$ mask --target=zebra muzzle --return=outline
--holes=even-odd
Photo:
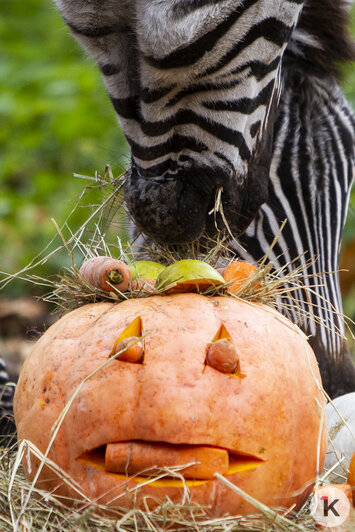
[[[215,182],[204,175],[194,169],[193,176],[184,173],[175,178],[142,178],[133,171],[125,186],[125,199],[129,212],[137,226],[141,231],[156,241],[171,244],[175,244],[194,241],[200,239],[205,230],[208,213],[214,201]]]

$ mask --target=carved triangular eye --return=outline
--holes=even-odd
[[[212,341],[212,343],[217,341],[221,339],[227,339],[232,341],[231,337],[229,333],[224,324],[221,324],[215,336]]]
[[[208,346],[205,364],[223,373],[230,374],[235,374],[240,373],[240,364],[238,352],[228,331],[224,325],[222,324],[216,334],[212,341]]]
[[[142,322],[141,317],[136,317],[125,330],[124,329],[115,342],[110,357],[119,354],[114,358],[117,360],[135,363],[142,363],[144,356],[144,349],[142,337]]]

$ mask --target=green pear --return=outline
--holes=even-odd
[[[159,290],[164,290],[166,287],[169,292],[193,292],[199,289],[202,290],[212,285],[218,286],[225,283],[224,279],[215,268],[204,262],[198,260],[186,259],[172,264],[164,269],[157,277],[155,287]]]

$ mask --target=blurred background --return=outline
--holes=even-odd
[[[129,160],[126,142],[117,124],[115,115],[96,66],[83,52],[69,34],[51,0],[0,0],[0,192],[0,271],[14,273],[26,266],[47,244],[56,233],[51,217],[61,224],[67,217],[86,183],[73,177],[73,173],[93,176],[96,170],[103,173],[106,164],[110,164],[116,177],[123,171]],[[31,284],[16,280],[7,285],[0,293],[0,354],[9,360],[11,373],[14,375],[40,331],[53,320],[45,306],[35,301],[32,296],[41,295],[41,289]],[[354,188],[343,243],[342,267],[352,270],[341,275],[345,313],[355,320],[355,192]],[[67,261],[66,253],[56,255],[45,265],[36,269],[35,273],[44,277],[55,274]],[[355,108],[355,69],[353,64],[344,73],[344,92]],[[88,215],[86,209],[78,209],[71,219],[72,229],[77,229]],[[355,9],[352,18],[353,32],[355,36]]]

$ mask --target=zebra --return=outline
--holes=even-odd
[[[355,58],[355,53],[347,28],[350,0],[54,0],[73,35],[98,64],[106,88],[131,151],[131,165],[125,189],[125,202],[137,228],[154,241],[174,245],[214,237],[217,229],[223,229],[225,219],[229,229],[244,248],[237,247],[237,254],[252,261],[258,261],[270,246],[284,219],[289,220],[270,256],[277,267],[286,265],[300,255],[301,263],[307,260],[305,253],[320,257],[312,265],[304,284],[317,285],[312,296],[299,293],[300,303],[306,311],[312,304],[314,315],[301,324],[316,352],[325,389],[333,397],[355,390],[355,374],[344,333],[338,274],[322,275],[324,271],[337,272],[339,252],[354,171],[354,142],[355,118],[338,85],[339,65]],[[217,190],[222,190],[224,217],[211,215]]]
[[[11,440],[15,432],[15,426],[13,418],[13,408],[14,386],[10,381],[9,375],[7,371],[5,360],[0,355],[0,444],[7,440],[8,444]]]

